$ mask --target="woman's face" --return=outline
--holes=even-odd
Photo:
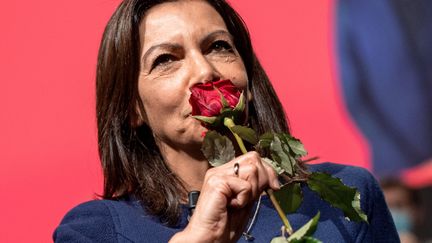
[[[206,129],[196,120],[190,116],[192,109],[189,103],[190,89],[194,84],[224,79],[230,79],[239,89],[247,89],[247,74],[242,60],[234,45],[232,37],[229,33],[223,20],[216,10],[204,1],[177,1],[154,6],[147,12],[140,26],[141,58],[141,67],[138,86],[139,94],[144,106],[143,121],[150,126],[158,142],[167,145],[176,149],[189,148],[193,145],[198,145],[203,141],[201,135]]]

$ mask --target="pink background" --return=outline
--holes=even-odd
[[[119,1],[115,0],[77,0],[73,1],[55,0],[5,1],[0,9],[0,71],[1,75],[0,102],[0,198],[0,242],[49,242],[54,229],[68,209],[81,202],[94,198],[101,190],[102,181],[97,152],[96,140],[94,82],[97,50],[104,26]],[[368,149],[366,143],[347,116],[340,93],[334,57],[333,30],[333,1],[293,1],[275,0],[269,1],[233,0],[233,5],[240,13],[248,24],[256,51],[274,84],[289,116],[294,135],[302,139],[311,156],[320,156],[319,161],[330,161],[369,167]]]

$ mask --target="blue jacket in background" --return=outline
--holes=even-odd
[[[403,169],[414,166],[427,159],[432,157],[432,1],[428,0],[338,0],[337,28],[338,32],[337,40],[342,87],[348,109],[357,124],[368,140],[372,152],[373,170],[378,176],[395,175]]]

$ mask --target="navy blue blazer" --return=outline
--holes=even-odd
[[[297,213],[287,215],[294,229],[297,229],[309,220],[319,211],[321,212],[320,222],[314,236],[325,242],[400,242],[393,222],[384,200],[382,192],[373,176],[367,171],[361,168],[327,163],[311,166],[311,171],[321,171],[329,173],[342,179],[343,183],[359,188],[361,195],[361,207],[368,216],[369,224],[346,221],[341,211],[328,205],[306,187],[303,188],[304,201]],[[183,213],[180,221],[176,227],[169,227],[162,224],[157,217],[149,216],[137,201],[131,198],[119,201],[107,200],[95,200],[81,204],[70,211],[64,218],[54,233],[53,238],[55,242],[167,242],[177,232],[181,231],[188,224],[187,217],[188,211],[185,205],[183,209]],[[253,242],[270,242],[273,237],[280,236],[280,228],[282,224],[269,199],[264,196],[256,221],[252,229],[251,233],[255,238]],[[242,237],[238,242],[247,242]]]
[[[374,172],[380,176],[387,176],[394,175],[402,170],[419,164],[432,156],[432,0],[339,0],[337,12],[337,42],[342,86],[347,107],[355,121],[368,140],[371,148]]]

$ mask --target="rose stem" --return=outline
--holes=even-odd
[[[293,234],[293,230],[285,214],[281,208],[274,194],[272,189],[269,188],[265,190],[269,197],[278,214],[282,221],[289,235]],[[237,134],[231,130],[231,128],[236,125],[235,124],[233,120],[231,118],[225,117],[224,120],[224,125],[229,128],[229,129],[235,138],[243,154],[247,154],[247,151],[243,142],[242,138]]]
[[[232,131],[231,128],[235,126],[235,124],[231,118],[225,117],[224,120],[224,125],[229,128],[229,129],[234,136],[243,154],[246,154],[248,152],[247,149],[246,149],[242,139],[239,135]]]
[[[286,216],[280,206],[276,198],[272,189],[266,189],[266,192],[269,196],[273,205],[275,208],[287,231],[289,235],[291,235],[293,234],[293,230]]]

